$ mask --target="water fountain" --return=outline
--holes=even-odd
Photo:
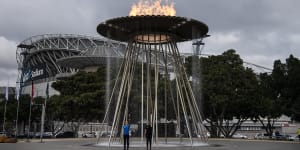
[[[111,19],[99,24],[97,28],[98,33],[108,38],[119,41],[128,43],[123,62],[111,93],[103,122],[108,122],[108,114],[112,113],[110,136],[107,138],[100,138],[97,145],[106,146],[121,146],[122,134],[121,126],[125,120],[131,120],[131,108],[132,87],[135,79],[139,78],[141,80],[140,85],[140,116],[139,123],[140,136],[137,138],[131,138],[131,145],[135,146],[144,145],[143,142],[144,133],[143,132],[144,124],[151,124],[153,128],[153,140],[154,146],[204,146],[207,141],[206,131],[204,127],[198,104],[199,99],[195,97],[189,78],[186,73],[183,65],[183,61],[176,43],[197,39],[201,40],[207,36],[208,30],[208,26],[198,20],[175,16],[176,12],[172,4],[167,7],[160,7],[161,0],[158,0],[152,5],[140,1],[139,5],[133,5],[130,16]],[[169,107],[173,107],[176,127],[179,137],[177,138],[169,138],[167,133],[168,111]],[[165,123],[164,133],[164,137],[159,136],[159,123]],[[165,108],[164,114],[159,114],[158,107],[163,102]],[[173,83],[167,78],[170,74],[174,74]],[[163,100],[159,92],[162,88],[164,92]],[[138,68],[141,75],[134,74]],[[115,106],[112,108],[113,101]],[[182,138],[181,135],[187,135]],[[160,88],[159,85],[165,86]],[[159,83],[164,82],[164,84]]]

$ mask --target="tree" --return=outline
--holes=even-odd
[[[101,121],[104,115],[105,103],[106,69],[105,67],[101,67],[95,72],[79,72],[75,75],[65,80],[58,81],[51,86],[62,94],[60,95],[51,97],[49,101],[48,113],[50,118],[54,120],[61,121],[67,123],[71,123],[71,127],[76,134],[80,124],[91,121]]]
[[[290,54],[290,58],[286,59],[286,65],[279,60],[274,61],[274,68],[271,74],[263,73],[259,75],[260,81],[259,87],[261,94],[260,92],[260,97],[259,110],[255,110],[258,114],[256,120],[260,121],[267,134],[272,135],[275,121],[283,114],[293,117],[291,119],[300,120],[300,111],[299,113],[300,105],[300,96],[299,92],[300,88],[300,61],[296,58]]]
[[[261,73],[259,76],[259,88],[258,93],[259,97],[257,103],[257,107],[252,111],[256,113],[254,119],[252,120],[256,121],[258,120],[262,125],[268,135],[271,136],[273,132],[274,128],[274,124],[277,118],[281,116],[282,112],[282,102],[279,96],[278,95],[278,90],[280,91],[279,89],[275,90],[274,80],[274,76],[270,75],[267,73]],[[277,75],[281,74],[277,71]],[[277,82],[280,80],[276,80]]]
[[[257,80],[256,76],[252,70],[248,68],[243,68],[243,62],[239,55],[235,53],[235,50],[229,50],[218,56],[210,56],[207,58],[201,58],[202,69],[203,97],[203,105],[204,117],[209,124],[211,125],[206,127],[210,132],[212,137],[218,137],[222,134],[227,137],[231,137],[237,130],[243,122],[253,115],[251,112],[252,107],[255,107],[254,102],[256,98]]]
[[[285,101],[285,114],[286,114],[292,118],[294,120],[300,121],[300,92],[299,94],[300,88],[300,75],[299,77],[300,71],[300,60],[292,55],[290,55],[289,58],[286,59],[285,78],[286,83],[285,85],[284,92],[282,95],[282,97]]]
[[[17,105],[18,101],[14,98],[14,95],[9,95],[9,100],[7,101],[6,118],[6,123],[5,128],[6,132],[10,135],[15,134],[15,130],[16,126],[15,125],[17,109]],[[19,99],[19,107],[18,120],[18,124],[22,124],[23,129],[18,129],[19,132],[21,132],[25,133],[26,131],[25,127],[28,125],[29,117],[30,106],[31,98],[29,95],[21,95]],[[34,99],[34,105],[32,105],[31,123],[35,123],[39,124],[41,120],[41,108],[39,104],[43,104],[44,102],[44,98],[38,97]],[[4,109],[5,101],[0,102],[0,111],[4,113]],[[33,130],[34,128],[32,125],[30,131],[34,131],[36,132],[38,130]],[[3,113],[0,113],[0,117],[3,118]],[[0,120],[1,124],[3,124],[3,119]]]

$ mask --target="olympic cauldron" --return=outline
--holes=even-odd
[[[133,80],[139,76],[134,73],[138,62],[141,64],[141,73],[140,77],[141,81],[140,86],[141,90],[140,115],[141,133],[140,137],[143,142],[143,124],[151,124],[153,128],[153,142],[159,145],[160,141],[158,135],[158,124],[163,119],[157,117],[164,115],[158,113],[158,105],[160,102],[158,91],[161,74],[167,75],[174,74],[174,79],[175,87],[168,79],[163,79],[165,95],[163,99],[165,107],[164,122],[168,122],[168,114],[166,109],[172,106],[176,117],[176,131],[181,135],[187,135],[186,138],[192,146],[196,140],[207,142],[206,130],[203,125],[202,115],[198,106],[198,100],[194,95],[193,90],[189,82],[189,78],[186,73],[183,64],[177,45],[177,43],[197,39],[202,39],[207,37],[208,30],[208,26],[198,20],[175,16],[146,15],[142,16],[130,16],[111,19],[99,24],[96,31],[103,36],[111,39],[128,43],[123,63],[114,88],[118,87],[120,90],[113,90],[112,95],[117,94],[115,108],[110,108],[111,98],[107,108],[104,120],[106,120],[109,112],[113,113],[112,126],[110,133],[109,144],[113,143],[111,139],[117,138],[114,134],[122,132],[119,128],[126,120],[130,120],[130,99]],[[165,141],[167,141],[167,134],[165,130]],[[167,104],[173,104],[170,106]]]

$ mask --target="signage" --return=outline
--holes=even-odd
[[[25,69],[23,72],[23,81],[24,83],[29,81],[30,80],[35,80],[42,79],[47,77],[46,66],[44,65],[36,65],[38,66],[34,66],[29,69]]]

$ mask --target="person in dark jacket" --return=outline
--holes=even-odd
[[[147,150],[148,150],[148,146],[150,149],[151,150],[152,136],[152,126],[148,124],[145,129],[145,133],[146,139]]]

